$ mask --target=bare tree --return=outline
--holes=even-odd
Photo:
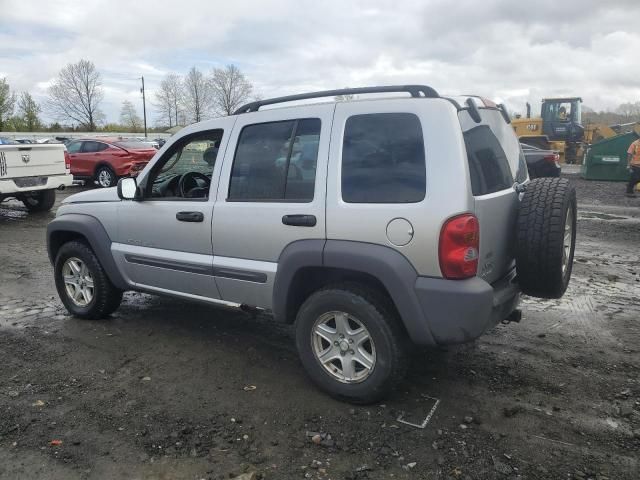
[[[640,116],[640,102],[630,103],[632,102],[628,102],[620,105],[616,108],[616,113],[623,115],[627,120],[636,119]]]
[[[101,86],[101,77],[92,61],[81,59],[78,63],[69,64],[60,71],[57,79],[49,89],[49,100],[47,105],[53,116],[64,121],[78,123],[90,131],[95,131],[98,122],[102,120],[103,116],[98,106],[103,98],[103,92]]]
[[[170,128],[175,125],[178,125],[178,118],[182,100],[182,81],[179,75],[170,72],[161,82],[159,91],[155,95],[155,105],[160,115],[161,121]]]
[[[130,100],[123,101],[120,116],[120,121],[122,125],[127,127],[132,132],[136,132],[140,130],[142,124],[142,120],[138,114],[134,105]]]
[[[215,113],[219,115],[231,115],[235,110],[248,101],[253,91],[253,85],[249,82],[241,71],[235,65],[231,64],[223,68],[217,68],[213,70],[211,77],[211,83]]]
[[[18,100],[18,113],[25,125],[27,130],[31,132],[41,127],[41,123],[39,117],[41,111],[41,107],[38,104],[28,92],[22,92]]]
[[[209,117],[213,103],[213,99],[211,85],[203,73],[194,66],[188,72],[183,81],[182,98],[187,117],[190,122],[199,122]]]
[[[0,131],[4,130],[6,121],[13,115],[14,107],[16,99],[16,95],[10,91],[10,87],[5,76],[5,78],[0,79]]]

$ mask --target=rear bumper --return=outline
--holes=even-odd
[[[428,329],[437,345],[446,345],[468,342],[480,336],[487,330],[507,317],[516,309],[520,298],[520,290],[515,280],[516,274],[514,269],[507,276],[492,285],[477,277],[465,280],[450,280],[426,277],[417,277],[415,284],[415,292],[423,312],[423,328]]]
[[[0,179],[0,196],[10,196],[17,194],[41,190],[56,189],[62,187],[68,187],[72,185],[73,181],[73,176],[69,174],[63,174],[59,175],[39,176],[27,177],[23,177]]]

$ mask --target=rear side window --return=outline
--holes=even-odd
[[[346,122],[343,142],[341,187],[343,201],[350,203],[413,203],[423,201],[426,191],[426,173],[424,143],[420,121],[416,115],[408,113],[380,113],[357,115],[348,118]]]
[[[107,144],[101,142],[89,141],[85,141],[87,142],[83,142],[82,152],[84,153],[88,153],[99,152],[104,150],[109,147],[108,146]]]
[[[311,202],[314,197],[315,177],[321,126],[320,118],[294,120],[264,123],[245,126],[240,134],[233,164],[230,182],[228,201],[288,201]]]
[[[498,140],[489,127],[484,124],[464,132],[464,136],[468,159],[471,179],[472,192],[474,196],[484,195],[510,188],[514,183],[507,157]]]

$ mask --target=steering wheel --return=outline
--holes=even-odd
[[[187,172],[182,175],[178,183],[178,187],[181,197],[185,198],[189,198],[187,195],[188,192],[195,188],[202,187],[198,184],[197,179],[202,179],[205,183],[205,188],[209,187],[211,180],[204,174],[199,172],[191,171],[192,172]]]

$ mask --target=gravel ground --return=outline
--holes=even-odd
[[[499,326],[471,345],[416,354],[406,382],[383,404],[357,408],[328,398],[310,383],[297,359],[291,329],[263,318],[142,294],[127,294],[122,306],[109,321],[80,321],[67,316],[55,293],[43,237],[51,214],[27,215],[19,203],[0,204],[0,353],[0,478],[84,479],[89,478],[174,479],[223,479],[251,471],[266,479],[640,479],[640,272],[640,199],[625,199],[622,183],[586,182],[572,176],[577,186],[580,207],[574,276],[565,298],[551,301],[524,299],[522,323]],[[423,430],[396,421],[401,413],[408,421],[423,422],[438,400],[437,408]]]

